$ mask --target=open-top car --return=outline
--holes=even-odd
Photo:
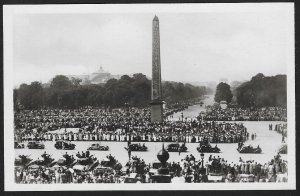
[[[220,151],[220,150],[217,146],[213,147],[208,143],[209,144],[201,144],[203,145],[199,144],[199,147],[198,145],[197,150],[198,152],[209,153],[219,153]]]
[[[173,144],[168,144],[166,150],[169,152],[186,152],[188,148],[185,146],[185,144],[180,145],[179,143],[171,143]]]
[[[278,153],[281,154],[287,154],[287,146],[288,145],[284,144],[278,149]]]
[[[52,155],[48,154],[45,151],[41,156],[42,158],[40,159],[39,157],[37,160],[33,160],[27,164],[26,163],[25,168],[27,168],[31,166],[35,167],[36,166],[40,166],[51,167],[53,162],[54,162],[54,158],[53,160]]]
[[[208,139],[209,138],[204,138],[202,142],[201,140],[199,143],[199,147],[198,145],[197,150],[198,152],[207,153],[219,153],[220,151],[220,150],[217,146],[217,145],[214,147],[212,147]]]
[[[253,153],[258,154],[262,152],[261,148],[259,146],[256,148],[255,148],[250,145],[246,146],[242,146],[236,150],[240,153]]]
[[[56,149],[67,150],[71,150],[75,149],[75,147],[76,145],[69,142],[63,141],[64,140],[59,140],[57,141],[56,141],[55,145],[54,145]]]
[[[73,164],[73,169],[76,171],[81,171],[79,172],[86,171],[91,171],[96,167],[99,165],[99,161],[97,159],[93,158],[90,156],[91,157],[78,158],[74,165]]]
[[[32,161],[31,157],[30,159],[28,155],[19,155],[18,158],[15,158],[15,163],[14,161],[15,167],[19,168],[23,168],[29,163]]]
[[[76,162],[76,159],[72,156],[66,153],[66,154],[63,155],[63,158],[58,159],[57,161],[53,162],[52,167],[53,165],[57,165],[61,167],[63,167],[64,166],[68,168],[73,166]]]
[[[129,146],[127,147],[123,147],[127,150],[130,149],[132,151],[147,151],[148,148],[143,144],[144,145],[136,144],[129,144]]]
[[[30,141],[29,143],[28,141],[27,147],[30,149],[44,149],[45,147],[45,145],[39,142],[35,141]]]
[[[117,173],[121,171],[122,167],[121,163],[120,163],[112,156],[110,155],[108,156],[102,160],[101,159],[100,165],[103,167],[109,167],[114,169]]]
[[[109,149],[109,147],[104,145],[101,145],[97,143],[96,144],[92,144],[88,149],[89,150],[95,150],[104,151],[108,151]]]
[[[14,143],[14,148],[17,149],[21,149],[25,147],[26,146],[22,143],[20,143],[16,141]]]

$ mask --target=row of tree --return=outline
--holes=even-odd
[[[151,98],[151,81],[145,75],[138,73],[140,74],[134,74],[131,78],[127,75],[123,75],[119,80],[115,79],[110,79],[104,84],[92,84],[82,85],[80,79],[71,78],[61,75],[59,75],[53,78],[49,86],[36,81],[31,83],[30,85],[26,84],[22,84],[18,89],[14,89],[14,101],[15,107],[21,106],[27,109],[34,109],[43,107],[64,108],[76,108],[84,106],[99,106],[122,107],[125,103],[129,103],[132,106],[148,106]],[[175,82],[163,82],[163,98],[168,103],[174,103],[186,100],[200,97],[206,93],[206,88]]]
[[[236,88],[232,94],[231,90],[231,86],[227,84],[222,82],[218,84],[216,88],[215,101],[218,102],[224,100],[228,103],[232,102],[234,96],[237,104],[243,107],[273,107],[275,106],[286,107],[287,103],[287,80],[286,75],[279,75],[267,77],[260,73],[255,76],[249,81],[243,83]]]
[[[251,106],[258,107],[272,107],[276,106],[287,107],[287,79],[286,75],[278,75],[269,77],[265,76],[261,73],[260,73],[255,76],[249,81],[242,84],[236,89],[236,93],[237,103],[247,107]]]

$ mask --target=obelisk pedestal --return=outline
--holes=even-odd
[[[155,100],[150,103],[151,107],[151,122],[157,122],[161,123],[163,120],[163,102],[159,100]]]
[[[157,16],[155,16],[153,20],[152,51],[152,72],[151,93],[151,104],[150,102],[151,108],[151,122],[157,122],[161,123],[163,120],[163,104],[162,97],[161,76],[161,70],[160,49],[160,44],[159,25],[159,21]]]

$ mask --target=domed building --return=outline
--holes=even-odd
[[[99,70],[95,72],[90,75],[90,80],[92,84],[106,83],[109,79],[116,78],[113,75],[108,72],[105,71],[101,65],[99,69]]]
[[[92,73],[93,74],[76,75],[67,75],[67,77],[71,79],[72,78],[82,79],[82,83],[89,84],[87,83],[97,84],[101,84],[106,83],[109,79],[116,78],[114,79],[118,79],[121,77],[118,75],[113,75],[110,73],[104,70],[102,66],[100,66],[100,67],[97,71]]]

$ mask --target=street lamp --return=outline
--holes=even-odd
[[[129,132],[129,140],[127,142],[127,148],[129,159],[130,162],[131,156],[131,151],[130,147],[131,141],[131,135],[129,123],[128,121],[125,126],[125,131],[127,136]]]
[[[181,112],[182,120],[183,123],[183,112]]]
[[[202,122],[205,114],[202,110],[200,113],[201,117],[201,120]]]
[[[204,154],[202,150],[200,155],[202,162],[201,169],[201,173],[204,174]]]

